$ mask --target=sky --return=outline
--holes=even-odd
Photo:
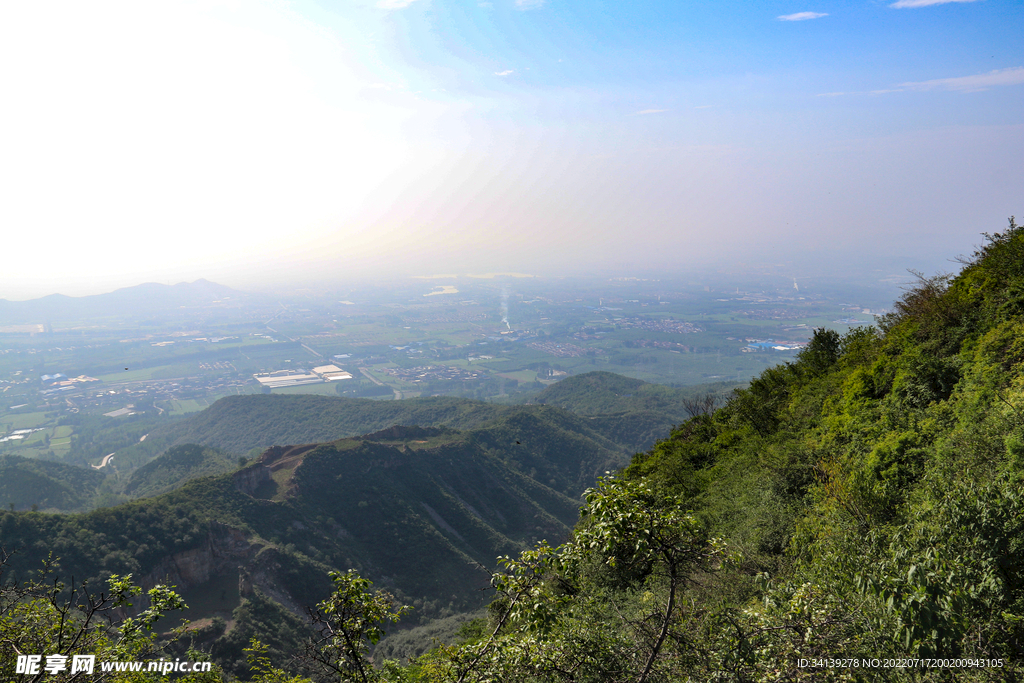
[[[940,271],[1024,209],[1024,55],[1019,48],[1024,5],[1017,0],[730,0],[681,2],[677,0],[226,0],[222,2],[39,2],[0,2],[0,234],[3,240],[0,298],[26,299],[53,293],[81,296],[145,282],[173,283],[203,278],[247,290],[358,278],[505,271],[544,275],[676,271],[741,262],[791,264],[793,271],[898,263]]]

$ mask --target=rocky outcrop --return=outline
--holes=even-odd
[[[271,470],[263,462],[262,457],[261,460],[232,474],[232,479],[235,486],[239,491],[253,497],[260,485],[271,481]]]
[[[272,546],[260,549],[258,555],[245,567],[240,567],[240,574],[244,573],[244,577],[240,581],[240,588],[243,581],[248,581],[250,586],[257,587],[266,595],[291,612],[304,618],[306,613],[304,607],[297,602],[285,587],[280,577],[280,573],[282,568],[278,549]]]
[[[248,571],[243,567],[239,567],[239,595],[243,598],[249,598],[253,593],[253,583],[252,578]]]
[[[239,593],[242,598],[251,597],[256,586],[266,595],[297,615],[305,616],[304,608],[287,591],[279,575],[281,568],[279,552],[275,547],[253,542],[242,531],[223,525],[217,525],[198,547],[176,553],[159,562],[154,568],[138,581],[145,591],[158,584],[174,585],[180,591],[201,585],[218,576],[238,574],[239,579]]]
[[[205,583],[215,576],[229,572],[234,573],[240,565],[247,564],[257,554],[261,547],[250,542],[245,533],[225,525],[215,524],[203,542],[196,547],[173,554],[160,561],[146,574],[139,579],[139,584],[146,590],[159,583],[174,585],[181,589],[193,587]]]

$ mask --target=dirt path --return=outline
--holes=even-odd
[[[116,454],[112,453],[105,456],[99,466],[93,465],[91,466],[95,469],[100,469],[108,465],[111,458]]]

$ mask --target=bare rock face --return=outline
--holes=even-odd
[[[160,561],[145,575],[139,579],[139,583],[145,590],[159,583],[174,585],[180,588],[190,588],[205,583],[215,576],[230,572],[235,572],[239,566],[247,563],[260,551],[260,546],[252,544],[242,531],[220,524],[216,524],[204,540],[196,547],[173,554]]]
[[[297,615],[304,616],[305,610],[288,591],[279,574],[281,569],[280,554],[276,547],[250,540],[242,531],[223,525],[217,525],[197,547],[176,553],[165,558],[138,581],[145,591],[158,584],[172,585],[181,590],[197,587],[219,576],[238,574],[239,595],[243,598],[251,597],[255,588],[259,588],[263,593]]]
[[[252,578],[248,571],[243,567],[239,567],[239,591],[240,597],[245,598],[251,597],[253,593],[253,583]]]
[[[253,497],[259,486],[271,480],[271,469],[263,463],[267,454],[265,453],[261,460],[234,473],[232,477],[235,487],[241,492]],[[274,449],[268,449],[268,452]]]
[[[246,567],[240,567],[253,586],[257,587],[266,595],[296,615],[305,618],[305,609],[293,598],[280,578],[281,563],[279,550],[273,546],[268,546],[260,549],[258,553]]]

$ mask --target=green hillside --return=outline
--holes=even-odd
[[[642,425],[654,419],[669,429],[689,417],[697,399],[709,394],[725,398],[734,386],[721,384],[681,389],[648,383],[607,372],[592,372],[565,379],[532,397],[529,405],[504,405],[451,397],[431,397],[382,402],[364,399],[310,395],[247,395],[222,398],[209,408],[179,422],[154,429],[149,439],[164,440],[170,444],[195,443],[213,446],[237,453],[282,444],[324,442],[339,438],[372,432],[393,425],[448,426],[457,429],[472,429],[495,420],[513,415],[537,414],[543,405],[567,413],[587,417],[616,417],[626,419],[639,415]],[[633,453],[650,445],[636,442],[637,437],[620,429],[610,429],[603,421],[591,420],[587,429],[605,435]]]
[[[173,447],[141,467],[133,470],[125,462],[129,458],[119,457],[109,465],[99,469],[37,459],[29,459],[11,455],[0,455],[0,500],[5,508],[16,510],[38,510],[48,512],[80,512],[117,504],[130,499],[154,495],[172,490],[197,477],[229,472],[239,467],[239,456],[216,449],[187,444]],[[122,469],[131,473],[122,477]]]
[[[617,422],[607,422],[546,405],[500,405],[471,400],[440,397],[387,402],[308,395],[249,395],[223,398],[199,414],[157,430],[146,442],[195,443],[241,454],[275,445],[324,442],[358,433],[374,432],[395,425],[416,425],[465,430],[475,442],[525,473],[570,496],[578,496],[601,472],[621,467],[641,445],[633,441],[636,428],[619,430]],[[649,430],[643,414],[626,413],[619,416]]]
[[[724,397],[733,386],[717,385],[679,389],[647,383],[606,372],[594,372],[568,378],[534,396],[529,405],[506,405],[449,397],[434,397],[382,402],[364,399],[310,395],[247,395],[222,398],[209,408],[185,419],[153,430],[145,445],[150,453],[154,443],[169,445],[192,443],[216,447],[239,455],[274,445],[323,442],[378,430],[394,425],[445,426],[461,430],[472,430],[505,421],[541,421],[601,442],[600,446],[629,455],[647,448],[698,409],[699,399],[708,396]],[[129,447],[122,457],[130,460],[133,451]]]
[[[568,377],[546,388],[531,398],[529,402],[554,405],[583,414],[604,414],[624,411],[625,399],[634,398],[643,388],[651,385],[643,381],[604,371],[597,371]]]
[[[609,415],[640,411],[647,412],[661,412],[682,420],[690,416],[695,400],[709,394],[720,397],[722,403],[739,384],[719,383],[681,388],[650,383],[605,371],[595,371],[566,378],[546,388],[538,394],[530,397],[529,403],[544,404],[557,406],[581,415]]]
[[[191,443],[173,447],[145,465],[133,471],[121,489],[125,495],[135,498],[151,496],[170,491],[183,485],[190,480],[200,477],[221,474],[235,470],[239,466],[238,457],[220,449],[198,446]]]
[[[957,277],[922,278],[875,328],[855,329],[845,336],[821,329],[795,362],[768,369],[715,413],[692,417],[615,477],[591,492],[572,541],[557,549],[542,548],[507,564],[488,626],[470,644],[430,656],[428,680],[565,680],[565,670],[576,680],[726,680],[991,681],[1020,680],[1024,650],[1024,229],[1012,222],[1008,231],[990,236]]]
[[[613,414],[596,415],[585,412],[593,396],[614,396],[620,384],[637,382],[611,373],[598,372],[571,378],[556,396],[581,414],[551,405],[498,405],[472,400],[441,397],[386,402],[310,395],[254,395],[229,397],[188,418],[168,423],[141,422],[102,428],[82,419],[75,425],[93,453],[117,452],[109,468],[100,469],[37,464],[21,458],[6,461],[8,500],[17,509],[37,508],[52,511],[80,511],[173,490],[194,477],[229,472],[237,467],[239,458],[278,444],[317,443],[400,425],[442,426],[471,431],[476,442],[511,465],[567,495],[577,497],[600,473],[623,466],[630,455],[652,444],[682,420],[687,392],[641,383],[635,401],[624,395],[622,409]],[[39,480],[43,467],[49,467],[55,481]]]
[[[608,372],[597,371],[569,377],[547,388],[529,399],[529,403],[555,406],[592,419],[595,429],[616,443],[632,445],[634,452],[648,449],[658,440],[664,438],[673,428],[693,415],[725,403],[732,391],[741,385],[724,383],[678,388],[649,383]]]
[[[315,445],[269,448],[259,460],[232,474],[196,479],[170,493],[80,515],[0,512],[0,536],[6,549],[16,551],[4,580],[23,578],[51,552],[60,559],[63,572],[94,583],[111,574],[133,574],[145,588],[162,580],[177,585],[192,608],[187,616],[205,623],[215,616],[225,619],[226,629],[203,629],[197,637],[238,671],[243,671],[240,633],[254,633],[279,646],[304,634],[268,632],[259,625],[269,612],[299,614],[329,593],[328,571],[353,568],[387,586],[399,599],[414,606],[417,622],[483,607],[495,556],[517,552],[537,539],[564,540],[578,515],[578,502],[519,471],[518,462],[541,464],[545,457],[529,443],[502,443],[496,433],[397,427],[366,437]],[[226,463],[225,453],[195,446],[176,447],[134,474],[127,488],[143,493]],[[570,451],[543,467],[546,477],[576,484],[581,469]],[[517,425],[502,424],[502,430],[514,430]]]
[[[12,455],[0,455],[0,505],[7,509],[22,510],[35,506],[41,509],[79,510],[88,508],[92,504],[105,476],[96,470],[36,459],[28,459]]]
[[[433,426],[448,424],[458,427],[472,426],[497,417],[504,407],[471,400],[443,397],[397,401],[382,401],[313,395],[245,395],[222,398],[208,408],[180,422],[156,430],[153,436],[166,439],[172,444],[193,443],[218,447],[231,452],[243,454],[254,448],[265,448],[276,445],[325,442],[340,438],[373,432],[395,424]]]

